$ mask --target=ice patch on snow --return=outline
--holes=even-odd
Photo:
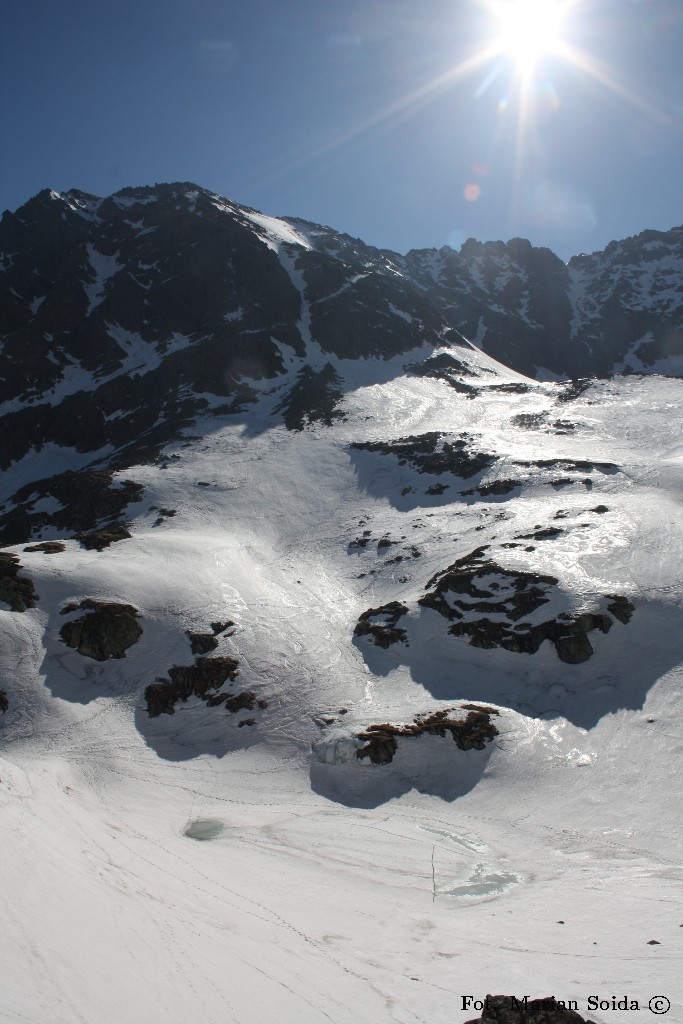
[[[317,761],[324,764],[341,764],[346,763],[354,759],[360,744],[355,735],[349,731],[336,730],[329,733],[319,740],[313,742],[312,749]]]
[[[440,889],[440,893],[458,898],[483,899],[499,896],[523,880],[513,873],[492,871],[488,870],[489,866],[484,863],[478,863],[465,881],[454,886]]]
[[[432,835],[444,838],[469,852],[473,852],[481,856],[489,853],[488,849],[482,842],[445,829],[418,823],[418,828]]]
[[[197,819],[189,823],[184,830],[184,835],[189,838],[199,841],[210,841],[219,837],[225,830],[225,824],[221,819],[208,818],[206,819]]]

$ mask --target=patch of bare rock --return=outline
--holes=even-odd
[[[220,694],[216,693],[225,682],[237,679],[239,663],[238,659],[230,656],[196,658],[194,665],[184,666],[173,666],[168,671],[169,679],[161,678],[146,688],[145,695],[149,717],[156,717],[162,714],[174,714],[178,703],[185,703],[192,695],[201,698],[210,706],[216,706],[226,701],[230,695],[226,693]]]
[[[286,429],[293,431],[301,431],[308,425],[318,421],[330,427],[336,419],[344,417],[337,407],[343,397],[342,381],[329,361],[320,371],[316,371],[309,365],[305,365],[299,373],[297,379],[275,411],[282,412]]]
[[[219,641],[217,635],[212,632],[206,633],[187,631],[187,635],[190,640],[192,653],[200,655],[208,654],[219,646]]]
[[[367,637],[377,646],[386,649],[393,644],[400,642],[407,645],[407,634],[405,629],[397,627],[398,620],[409,611],[407,606],[397,601],[393,601],[375,609],[371,608],[362,613],[354,629],[354,635],[360,637]]]
[[[82,531],[75,534],[75,537],[86,550],[92,550],[101,551],[112,544],[132,537],[129,523],[124,523],[116,522],[94,531]]]
[[[244,710],[265,709],[268,705],[267,701],[260,699],[250,689],[235,693],[229,690],[219,692],[226,682],[232,683],[239,676],[239,660],[233,656],[221,655],[208,657],[196,657],[194,664],[185,666],[172,666],[168,671],[168,678],[159,678],[144,691],[148,714],[152,718],[165,714],[174,714],[179,703],[185,703],[193,696],[203,700],[209,708],[223,706],[230,714]],[[231,620],[211,623],[211,633],[187,631],[193,653],[204,654],[216,649],[219,643],[218,636],[235,624]],[[255,725],[256,719],[243,719],[238,725]]]
[[[492,559],[485,556],[488,546],[483,546],[460,559],[428,581],[426,594],[417,602],[424,607],[431,608],[452,622],[448,630],[453,636],[467,636],[471,646],[487,649],[501,647],[512,652],[534,654],[546,638],[552,642],[561,661],[571,664],[578,664],[587,660],[594,652],[587,634],[595,630],[607,634],[614,623],[609,612],[624,624],[629,621],[634,607],[626,597],[608,594],[607,612],[596,610],[578,614],[560,613],[555,618],[537,623],[522,620],[550,601],[549,592],[559,583],[555,577],[516,569],[504,569]]]
[[[352,448],[396,456],[400,465],[408,464],[418,472],[439,475],[447,472],[463,479],[467,479],[488,468],[496,461],[496,456],[475,449],[472,436],[465,433],[451,440],[447,440],[447,435],[442,432],[434,431],[415,436],[410,436],[390,441],[354,442]]]
[[[27,543],[39,531],[47,528],[86,535],[104,528],[115,530],[124,524],[116,522],[128,504],[139,501],[143,493],[143,486],[130,480],[116,481],[113,471],[83,470],[65,472],[52,477],[27,484],[14,494],[12,508],[0,516],[0,543],[7,544]],[[58,508],[51,512],[35,509],[39,500],[53,498]],[[124,538],[115,535],[107,543]]]
[[[498,715],[498,711],[490,707],[466,704],[460,709],[468,712],[465,718],[457,716],[458,709],[452,708],[416,715],[412,723],[404,724],[385,723],[370,725],[362,732],[357,734],[357,739],[364,743],[356,752],[356,757],[361,760],[368,758],[375,765],[389,764],[397,751],[399,738],[410,738],[426,734],[445,737],[448,732],[460,750],[466,751],[474,749],[481,750],[499,734],[491,719],[491,715]]]
[[[63,615],[79,610],[88,612],[85,616],[65,623],[60,630],[61,640],[82,655],[99,661],[124,658],[126,650],[138,640],[143,631],[138,621],[139,611],[129,604],[96,600],[88,598],[77,604],[70,604],[61,610]]]
[[[0,601],[9,605],[11,610],[15,612],[23,612],[36,606],[39,596],[35,591],[33,581],[27,577],[17,575],[21,567],[18,556],[7,552],[0,552]]]

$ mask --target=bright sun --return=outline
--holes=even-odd
[[[494,5],[498,31],[494,45],[499,52],[510,54],[515,60],[519,70],[523,74],[530,73],[539,57],[557,50],[561,42],[561,28],[567,5],[556,0],[507,0]]]

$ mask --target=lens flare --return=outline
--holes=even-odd
[[[509,0],[498,4],[492,9],[498,22],[498,32],[495,45],[499,52],[511,55],[521,74],[525,75],[531,72],[542,55],[553,53],[561,46],[562,25],[568,9],[567,3],[553,2],[553,0]]]
[[[385,106],[370,107],[369,112],[343,126],[335,125],[328,134],[297,149],[285,151],[279,163],[270,167],[257,181],[261,187],[331,154],[393,129],[469,78],[481,79],[472,94],[474,103],[484,98],[501,77],[505,84],[496,104],[500,127],[516,116],[516,149],[510,155],[515,167],[515,178],[521,182],[524,161],[529,162],[534,130],[558,109],[561,97],[547,79],[537,80],[536,67],[545,56],[550,63],[572,68],[659,124],[671,128],[679,128],[681,119],[680,109],[672,103],[663,104],[660,97],[650,97],[632,88],[628,78],[619,76],[615,69],[599,62],[595,54],[583,52],[570,40],[577,12],[587,17],[588,0],[470,0],[484,12],[487,27],[483,32],[481,46],[405,93],[396,96]],[[552,75],[554,70],[548,67],[543,74]]]

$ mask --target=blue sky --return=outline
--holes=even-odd
[[[561,27],[566,55],[541,54],[524,90],[512,53],[502,53],[463,73],[462,68],[496,39],[498,22],[484,0],[186,0],[65,0],[4,0],[0,52],[0,207],[14,209],[42,188],[80,188],[103,196],[126,186],[187,179],[273,215],[299,216],[338,228],[375,245],[396,250],[461,243],[469,235],[483,240],[524,236],[566,258],[648,228],[664,229],[683,223],[683,5],[675,0],[575,0]]]

